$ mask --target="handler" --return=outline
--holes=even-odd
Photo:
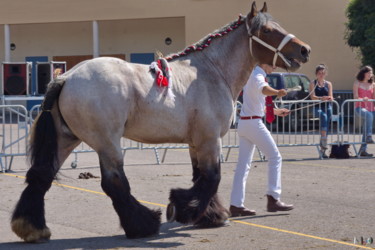
[[[241,117],[238,125],[239,145],[239,154],[232,187],[230,212],[232,217],[255,215],[256,211],[248,209],[244,205],[246,183],[256,145],[264,153],[268,160],[268,170],[267,211],[270,212],[293,210],[293,205],[286,204],[280,201],[281,189],[281,176],[282,158],[274,140],[262,120],[265,113],[265,101],[267,96],[273,96],[282,97],[288,93],[283,89],[277,90],[269,86],[265,78],[267,74],[271,73],[276,68],[266,64],[261,64],[254,68],[243,90],[243,103],[240,115]],[[274,109],[272,105],[267,111],[267,120],[271,123],[275,115],[283,117],[289,115],[289,110],[285,109]]]

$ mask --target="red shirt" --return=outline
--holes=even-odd
[[[358,97],[361,98],[368,97],[368,99],[373,99],[374,89],[375,88],[373,88],[366,90],[362,88],[358,87]],[[367,110],[371,112],[375,111],[374,104],[372,101],[364,101],[360,102],[356,102],[355,107],[359,107],[364,108]]]

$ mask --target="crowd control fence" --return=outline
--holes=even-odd
[[[322,118],[317,110],[332,110],[331,117],[328,128],[328,138],[327,142],[328,146],[343,144],[352,144],[356,155],[359,158],[359,146],[364,145],[363,138],[363,133],[367,127],[362,125],[367,123],[371,117],[366,117],[360,118],[357,113],[355,108],[359,100],[350,100],[342,101],[341,107],[336,101],[328,102],[314,101],[310,100],[298,101],[275,101],[276,107],[290,109],[290,115],[283,117],[277,116],[274,122],[269,124],[264,121],[271,133],[276,143],[280,147],[286,147],[309,146],[316,148],[318,158],[322,159],[321,142]],[[0,159],[1,171],[5,172],[11,168],[14,157],[27,155],[27,145],[29,132],[34,121],[40,110],[40,105],[36,105],[28,111],[24,105],[0,105],[1,133],[1,146]],[[189,148],[187,144],[146,144],[137,142],[123,138],[121,142],[124,158],[127,150],[153,150],[155,154],[156,163],[160,164],[165,162],[167,156],[168,150],[186,150]],[[235,117],[228,132],[222,139],[222,148],[221,161],[227,161],[232,150],[239,147],[239,140],[237,130],[238,123],[240,116],[241,103],[236,102]],[[95,152],[87,144],[83,143],[73,150],[74,158],[71,167],[77,167],[79,154],[84,153]],[[264,159],[262,152],[258,150],[260,158]],[[368,100],[368,104],[373,104],[375,100]],[[162,150],[162,157],[158,152]]]

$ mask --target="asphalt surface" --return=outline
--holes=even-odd
[[[362,236],[364,240],[375,237],[375,169],[374,158],[361,158],[318,160],[315,147],[279,148],[284,158],[282,174],[283,189],[282,200],[295,205],[295,209],[289,212],[267,213],[266,206],[267,163],[259,161],[253,163],[247,185],[246,206],[257,211],[257,216],[231,218],[228,226],[217,228],[199,229],[192,226],[166,222],[165,213],[170,189],[177,187],[188,188],[192,185],[191,180],[192,173],[187,150],[169,150],[164,164],[157,165],[153,150],[129,150],[126,154],[124,168],[132,188],[133,195],[150,208],[161,209],[163,213],[160,234],[154,237],[132,240],[126,238],[110,200],[101,190],[98,159],[95,153],[85,153],[78,156],[78,166],[75,170],[70,167],[73,155],[61,168],[56,182],[45,196],[47,224],[52,233],[51,239],[48,243],[36,244],[24,244],[10,229],[10,219],[12,211],[25,185],[23,180],[27,170],[24,157],[15,157],[11,171],[0,175],[0,249],[123,249],[127,248],[138,249],[306,249],[375,249],[375,243],[364,245],[354,243],[355,237],[359,242]],[[229,157],[229,161],[222,164],[222,178],[219,190],[219,194],[225,206],[229,207],[229,199],[238,150],[233,148]],[[99,178],[79,179],[79,175],[88,171]],[[375,153],[375,145],[369,145],[369,152]]]

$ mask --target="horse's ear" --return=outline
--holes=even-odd
[[[252,4],[252,8],[248,16],[248,19],[252,19],[254,17],[258,14],[258,11],[256,6],[256,2],[254,1]]]
[[[265,1],[263,7],[260,11],[261,12],[267,12],[267,8],[268,10],[267,5]]]

